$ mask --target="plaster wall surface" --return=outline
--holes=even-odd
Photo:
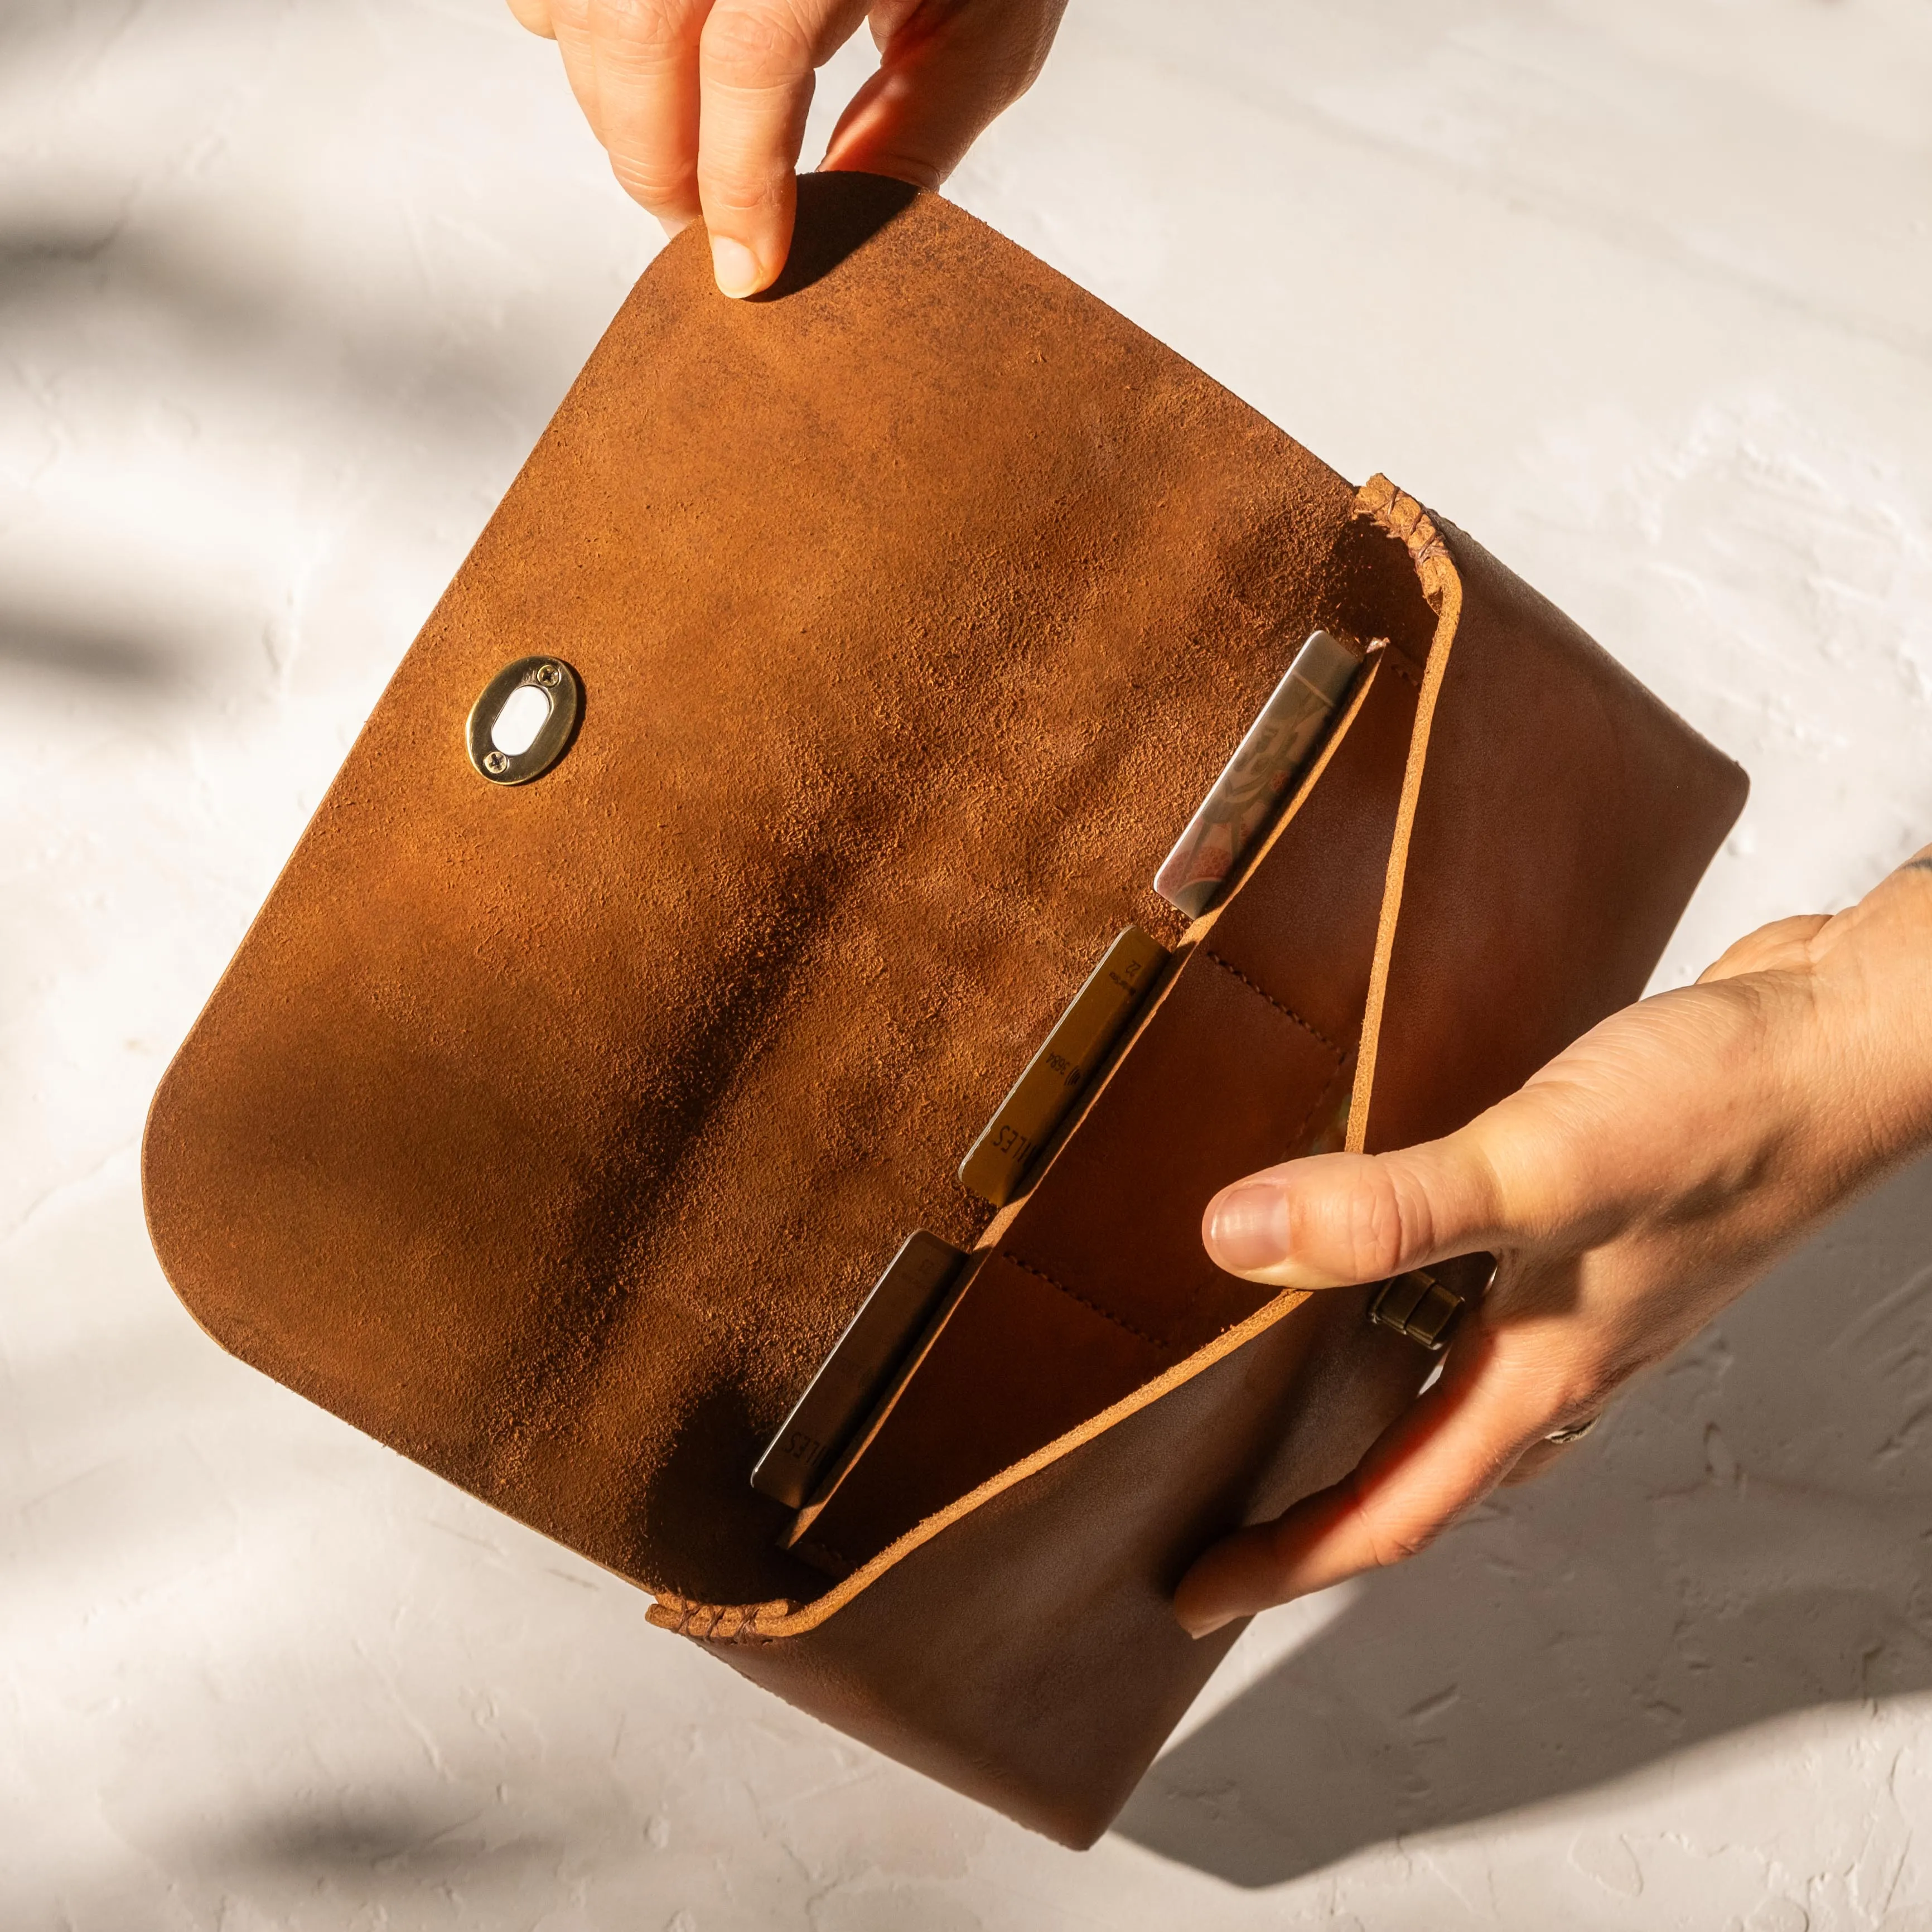
[[[1414,1564],[1260,1620],[1102,1845],[1067,1855],[849,1744],[643,1623],[643,1600],[224,1358],[168,1294],[142,1232],[135,1153],[146,1100],[400,653],[655,243],[580,124],[552,52],[487,0],[4,0],[0,46],[0,1917],[4,1932],[429,1928],[1028,1932],[1060,1928],[1609,1928],[1920,1932],[1932,1925],[1932,1172],[1909,1172],[1784,1267],[1616,1413],[1549,1483],[1490,1505]],[[1845,904],[1932,832],[1932,13],[1918,0],[1077,1],[1046,76],[960,171],[955,196],[1174,345],[1354,477],[1382,468],[1482,538],[1753,771],[1753,802],[1672,945],[1659,983],[1681,982],[1756,922]],[[814,138],[865,68],[862,50],[833,63]]]

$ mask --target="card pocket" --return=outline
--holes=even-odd
[[[996,1218],[980,1244],[974,1271],[831,1482],[800,1511],[788,1540],[799,1553],[834,1574],[864,1563],[916,1524],[1126,1396],[1251,1315],[1276,1292],[1226,1274],[1210,1262],[1200,1240],[1201,1216],[1214,1192],[1243,1174],[1328,1144],[1346,1106],[1366,1002],[1389,854],[1415,713],[1419,678],[1405,650],[1391,646],[1376,652],[1330,744],[1270,837],[1220,908],[1190,928],[1168,977],[1022,1196]]]

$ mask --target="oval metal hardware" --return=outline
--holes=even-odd
[[[514,661],[493,677],[470,712],[466,733],[469,756],[474,768],[489,782],[505,786],[528,783],[551,768],[568,748],[583,711],[581,686],[574,670],[560,658],[535,656]],[[526,689],[540,694],[548,706],[547,713],[521,749],[510,752],[497,745],[492,734],[513,694]],[[520,730],[507,740],[514,744],[525,734]]]

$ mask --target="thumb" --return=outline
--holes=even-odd
[[[1211,1201],[1203,1218],[1203,1239],[1211,1259],[1228,1272],[1252,1281],[1292,1288],[1321,1288],[1380,1280],[1443,1258],[1497,1247],[1507,1238],[1505,1194],[1480,1121],[1442,1140],[1379,1156],[1341,1154],[1313,1156],[1262,1171],[1226,1188]]]

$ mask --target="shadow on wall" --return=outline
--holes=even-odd
[[[352,286],[305,286],[297,265],[253,262],[196,232],[190,223],[71,213],[0,224],[0,326],[16,368],[27,371],[25,448],[80,443],[80,462],[108,464],[122,441],[140,448],[156,400],[172,406],[183,436],[200,440],[203,417],[252,469],[278,441],[292,454],[263,478],[273,512],[352,502],[360,465],[372,451],[428,451],[428,472],[453,481],[434,500],[454,518],[439,539],[452,549],[470,536],[554,407],[603,316],[580,308],[580,346],[546,322],[542,304],[512,301],[495,321],[413,296],[406,283],[370,268]],[[136,591],[124,608],[110,535],[95,574],[70,568],[55,584],[26,585],[32,553],[16,546],[0,593],[0,676],[16,670],[64,678],[90,692],[179,697],[218,671],[254,688],[274,654],[265,652],[260,626],[240,623],[190,572],[183,580],[174,621],[163,623]],[[184,489],[225,517],[229,498],[203,457],[184,460]],[[79,431],[42,394],[73,388],[88,400]],[[0,441],[14,434],[14,397],[0,382]],[[165,452],[147,448],[141,460],[160,465]],[[136,533],[144,549],[158,532]]]
[[[46,612],[15,608],[0,599],[0,671],[10,666],[56,671],[96,685],[128,687],[151,692],[170,691],[185,682],[184,652],[178,646]]]
[[[254,260],[200,232],[190,220],[152,216],[137,224],[119,211],[72,210],[0,224],[0,316],[22,358],[88,368],[149,391],[159,383],[169,396],[232,394],[280,420],[292,407],[304,412],[319,398],[358,422],[365,437],[430,439],[451,456],[494,452],[503,438],[526,444],[546,422],[608,315],[572,310],[566,346],[533,290],[512,290],[500,313],[483,317],[460,304],[430,300],[379,260],[332,284],[318,281],[309,262]]]
[[[196,1868],[271,1888],[292,1885],[300,1899],[324,1887],[388,1879],[482,1900],[521,1888],[521,1882],[535,1878],[540,1892],[569,1852],[568,1845],[546,1834],[521,1834],[496,1844],[473,1815],[440,1819],[406,1801],[368,1795],[350,1810],[293,1808],[286,1811],[269,1810],[200,1841],[196,1847]]]
[[[1798,1708],[1932,1688],[1932,1583],[1923,1559],[1932,1526],[1932,1162],[1908,1172],[1771,1276],[1694,1348],[1637,1388],[1560,1474],[1490,1505],[1423,1558],[1373,1578],[1322,1632],[1157,1762],[1115,1828],[1165,1856],[1248,1887],[1271,1886],[1322,1869],[1370,1844],[1494,1816],[1611,1780],[1669,1754]]]

